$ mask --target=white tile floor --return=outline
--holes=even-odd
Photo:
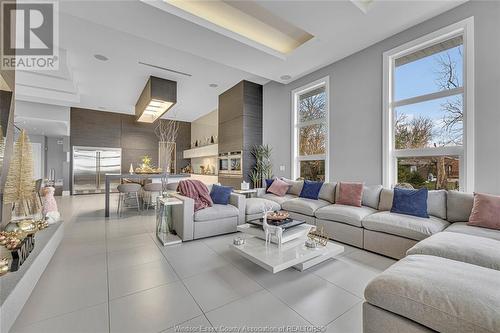
[[[104,220],[104,195],[63,197],[59,204],[65,223],[64,239],[13,327],[12,332],[174,332],[176,326],[230,327],[239,326],[277,327],[282,325],[327,326],[327,332],[362,332],[362,306],[364,286],[376,275],[394,263],[391,259],[348,246],[343,255],[304,272],[289,269],[274,275],[264,270],[229,250],[228,245],[235,235],[227,235],[194,241],[171,247],[163,247],[154,239],[154,211],[139,215],[132,209],[119,220],[114,213],[108,221]]]

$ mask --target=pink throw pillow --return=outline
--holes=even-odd
[[[490,195],[491,194],[474,193],[474,197],[473,206],[471,214],[467,223],[468,225],[481,227],[500,230],[500,196]]]
[[[287,192],[290,187],[290,185],[284,181],[280,179],[276,178],[273,182],[269,187],[267,191],[270,193],[272,193],[279,196],[284,196]]]
[[[339,197],[336,203],[344,205],[354,206],[361,207],[363,189],[364,185],[363,183],[355,183],[341,182],[338,184],[339,188]]]

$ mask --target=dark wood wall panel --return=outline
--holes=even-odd
[[[70,122],[71,126],[70,132],[71,142],[71,146],[111,147],[117,148],[121,147],[121,115],[115,113],[76,108],[71,108],[71,118]]]
[[[219,136],[219,152],[223,153],[228,152],[242,150],[243,142],[243,116],[239,116],[228,121],[222,122],[219,123],[218,138]]]
[[[77,108],[71,108],[71,133],[70,138],[72,146],[111,147],[122,148],[122,172],[128,172],[131,162],[136,168],[144,155],[151,156],[153,165],[158,166],[158,139],[155,133],[156,123],[151,124],[147,123],[139,123],[135,121],[135,116],[108,112]],[[180,172],[180,169],[186,166],[191,161],[183,159],[183,151],[190,148],[191,134],[191,123],[187,122],[179,122],[179,127],[176,151],[176,172]]]
[[[121,147],[124,149],[151,149],[151,147],[158,146],[158,139],[155,133],[156,123],[152,124],[148,123],[139,123],[135,121],[135,116],[127,115],[121,115]]]
[[[249,174],[255,164],[255,160],[251,153],[252,146],[262,144],[262,107],[263,103],[262,96],[262,86],[248,81],[242,81],[219,96],[219,152],[224,153],[234,151],[242,151],[243,163],[242,168],[243,176],[238,179],[219,176],[219,180],[222,184],[230,186],[235,186],[239,188],[242,178],[249,183],[250,179]]]
[[[151,158],[154,165],[157,166],[158,164],[158,147],[153,147],[149,149],[138,149],[122,148],[122,173],[128,173],[130,168],[130,164],[133,164],[134,169],[140,166],[141,160],[143,156],[147,155]]]

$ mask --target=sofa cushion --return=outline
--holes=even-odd
[[[263,195],[262,196],[261,198],[267,199],[275,202],[282,206],[283,203],[289,200],[291,200],[297,198],[297,196],[293,195],[287,194],[281,197],[273,194],[271,193],[267,193]]]
[[[310,216],[314,216],[315,211],[320,208],[329,205],[329,202],[322,200],[317,200],[302,198],[295,198],[287,201],[282,204],[282,209],[289,211],[306,215]]]
[[[380,194],[380,199],[379,203],[378,210],[383,211],[390,211],[392,207],[393,197],[394,194],[392,189],[383,188]]]
[[[449,227],[444,230],[446,231],[460,233],[472,235],[487,238],[498,240],[500,241],[500,231],[498,230],[484,228],[480,227],[472,226],[467,225],[465,222],[455,222],[457,223],[452,223]]]
[[[365,290],[365,300],[371,304],[412,320],[438,332],[455,332],[459,333],[470,332],[497,332],[500,325],[500,293],[491,291],[498,290],[498,281],[500,281],[500,271],[489,269],[475,265],[433,256],[421,255],[412,255],[404,258],[379,275],[368,284]]]
[[[281,206],[277,203],[273,201],[267,199],[261,198],[248,198],[250,199],[246,199],[246,215],[259,214],[263,215],[263,211],[266,210],[266,211],[271,210],[275,211],[281,209]]]
[[[281,179],[290,185],[292,185],[291,186],[288,191],[287,194],[291,194],[297,196],[299,196],[303,186],[303,182],[301,179],[300,181],[296,181],[285,178],[282,177]]]
[[[473,264],[488,268],[500,270],[500,241],[471,235],[444,231],[436,234],[421,241],[407,251],[407,255],[418,254],[431,255]]]
[[[391,210],[392,213],[397,213],[406,215],[410,215],[418,217],[429,218],[427,211],[427,205],[428,191],[425,187],[417,190],[413,189],[395,188],[394,191],[393,204]]]
[[[360,207],[362,202],[362,197],[364,185],[363,183],[349,182],[339,182],[338,187],[339,188],[338,193],[338,197],[336,203],[340,204],[353,206]]]
[[[448,191],[447,196],[447,220],[450,222],[468,222],[472,209],[473,205],[473,194],[456,191]]]
[[[423,218],[384,211],[369,215],[363,219],[362,224],[364,228],[375,231],[383,232],[394,235],[416,240],[421,240],[446,228],[449,224],[448,222],[433,216],[429,218]]]
[[[382,189],[382,185],[372,185],[368,186],[364,186],[362,198],[362,205],[370,207],[376,209],[378,209],[379,202],[380,198],[380,194]]]
[[[196,211],[194,214],[194,222],[201,221],[205,221],[214,220],[232,217],[238,217],[239,213],[238,209],[232,205],[225,205],[215,204],[211,207],[210,207]]]
[[[275,179],[269,187],[266,192],[269,193],[274,194],[281,197],[285,195],[289,189],[290,185],[284,181],[280,179]]]
[[[358,227],[362,226],[361,220],[369,215],[378,212],[374,209],[369,207],[364,206],[358,207],[345,205],[335,204],[333,205],[329,205],[319,209],[315,212],[315,216],[320,219],[340,222],[344,223]]]
[[[227,205],[229,202],[230,196],[232,192],[233,188],[229,186],[224,186],[213,184],[212,188],[210,192],[210,196],[214,204],[218,204]]]
[[[326,182],[328,183],[323,183],[323,184],[319,193],[319,199],[321,199],[329,202],[333,204],[335,201],[335,195],[336,183],[334,182]]]
[[[472,212],[468,221],[467,224],[473,226],[483,227],[493,229],[500,230],[500,196],[493,195],[480,193],[474,193],[474,202]]]
[[[299,197],[309,199],[317,200],[319,195],[319,193],[323,185],[323,182],[304,180],[304,183],[301,191]]]
[[[438,217],[442,219],[447,219],[447,200],[448,196],[447,191],[443,190],[433,190],[428,192],[427,206],[427,210],[428,214]],[[379,203],[378,210],[383,211],[391,211],[394,193],[392,189],[383,188],[380,193],[380,199]]]
[[[447,219],[447,190],[433,190],[428,192],[427,209],[429,215],[433,215],[442,219]]]

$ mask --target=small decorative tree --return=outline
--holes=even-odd
[[[273,178],[272,169],[272,164],[270,158],[271,158],[272,148],[268,145],[254,145],[251,150],[251,153],[254,157],[256,161],[255,165],[249,175],[252,181],[254,188],[257,188],[262,186],[265,179]]]
[[[176,142],[179,126],[179,122],[172,120],[162,120],[160,119],[157,124],[155,129],[155,133],[159,140],[159,167],[163,169],[166,172],[170,172],[172,164],[175,160],[172,155],[175,152]]]
[[[27,216],[30,214],[30,210],[29,206],[33,198],[34,185],[33,178],[33,164],[32,147],[28,137],[24,129],[23,129],[20,134],[18,139],[15,144],[12,160],[10,162],[9,170],[4,190],[4,202],[7,204],[13,204],[14,214],[18,216]]]

